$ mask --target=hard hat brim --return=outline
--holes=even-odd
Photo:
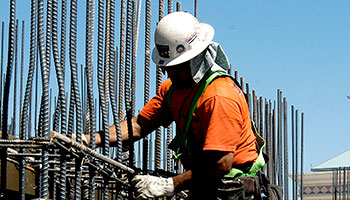
[[[159,66],[171,66],[175,65],[180,64],[189,60],[200,54],[201,52],[207,48],[212,41],[214,36],[214,29],[211,25],[204,23],[200,23],[201,35],[204,35],[204,40],[202,41],[193,48],[185,52],[179,56],[175,58],[165,58],[160,56],[158,52],[157,48],[153,48],[152,57],[153,62]]]

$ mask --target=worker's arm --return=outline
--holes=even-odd
[[[184,189],[182,188],[191,182],[190,181],[194,178],[197,185],[199,183],[203,185],[211,184],[221,178],[231,170],[233,158],[233,153],[229,152],[211,151],[205,151],[202,155],[194,159],[193,170],[189,170],[182,174],[173,177],[175,191]]]
[[[132,118],[133,136],[133,140],[136,141],[150,133],[157,128],[157,125],[153,122],[149,120],[148,120],[140,115]],[[129,138],[128,133],[127,121],[125,120],[120,122],[120,127],[122,136],[122,140],[123,142],[128,141]],[[113,125],[109,127],[110,145],[115,147],[117,139],[117,134],[115,125]],[[95,142],[97,146],[100,146],[102,141],[101,136],[104,132],[100,131],[95,134]],[[90,143],[90,134],[86,134],[85,136],[87,137],[88,143]]]
[[[213,198],[205,198],[208,197],[215,196],[215,192],[217,188],[215,184],[221,178],[231,170],[232,163],[233,157],[233,153],[225,152],[212,151],[208,151],[196,158],[205,158],[200,160],[195,158],[196,163],[193,169],[171,178],[167,178],[157,177],[149,175],[138,175],[133,179],[133,183],[135,190],[136,197],[141,199],[156,198],[166,196],[172,196],[176,191],[180,191],[189,187],[197,195],[199,192],[202,199],[215,199]]]

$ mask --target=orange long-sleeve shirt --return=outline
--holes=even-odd
[[[220,77],[210,83],[203,94],[199,99],[194,113],[190,130],[193,135],[193,141],[200,150],[214,150],[234,153],[233,165],[241,164],[256,160],[258,156],[255,144],[255,136],[252,130],[249,110],[243,93],[230,77]],[[166,79],[160,87],[158,92],[141,111],[140,115],[158,125],[167,126],[173,121],[176,121],[177,132],[184,132],[188,113],[193,98],[198,88],[198,84],[193,84],[191,88],[185,89],[174,89],[172,93],[170,109],[167,100],[167,96],[171,83],[170,79]]]

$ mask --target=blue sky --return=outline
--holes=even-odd
[[[219,1],[198,0],[198,15],[199,21],[211,24],[215,29],[215,35],[214,40],[222,45],[234,69],[239,71],[240,75],[250,84],[250,88],[256,90],[258,95],[275,101],[277,89],[281,89],[283,95],[287,98],[289,111],[292,104],[301,112],[305,112],[305,158],[304,169],[310,172],[310,165],[315,166],[328,159],[349,149],[350,134],[348,126],[350,122],[350,101],[344,96],[350,92],[350,5],[348,1],[342,0],[330,1],[326,0],[294,1],[252,1],[223,0]],[[138,90],[137,109],[141,109],[143,102],[142,91],[143,85],[143,64],[144,56],[143,26],[144,10],[142,10],[138,58],[137,85]],[[28,66],[29,52],[29,34],[30,0],[17,0],[17,19],[26,21],[25,38],[25,66]],[[78,64],[84,64],[85,26],[85,1],[79,1],[78,26]],[[7,41],[9,6],[9,0],[1,0],[2,4],[0,8],[0,20],[5,22],[5,41]],[[158,1],[152,1],[152,30],[154,30],[158,15]],[[117,2],[116,25],[116,40],[119,44],[119,2]],[[183,1],[182,9],[193,13],[193,1]],[[4,54],[4,66],[6,66],[7,54]],[[51,78],[52,85],[56,78]],[[7,42],[5,42],[5,53],[7,48]],[[94,61],[96,67],[96,57]],[[152,70],[156,66],[152,65]],[[154,89],[150,91],[154,94]]]

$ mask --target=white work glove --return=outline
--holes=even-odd
[[[88,141],[85,135],[83,133],[81,136],[81,141],[83,145],[88,146],[89,146]],[[71,137],[71,138],[75,143],[76,141],[76,134],[72,134]]]
[[[168,196],[172,196],[174,193],[174,187],[173,180],[170,176],[170,178],[165,178],[148,175],[137,175],[132,179],[132,183],[135,189],[134,193],[137,200],[138,199],[145,199],[163,197]]]

